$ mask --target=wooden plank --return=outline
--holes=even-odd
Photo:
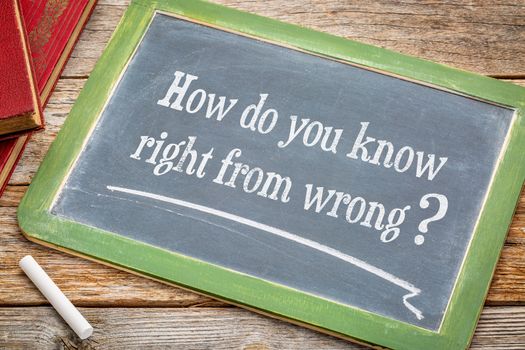
[[[0,308],[0,338],[0,348],[23,348],[54,349],[58,348],[115,349],[169,348],[184,349],[356,349],[363,348],[341,340],[236,308],[224,309],[173,309],[169,308],[133,309],[110,308],[106,309],[80,309],[94,327],[93,337],[81,342],[51,308],[31,308]]]
[[[247,350],[286,349],[364,349],[364,347],[313,331],[236,308],[207,308],[195,309],[161,308],[82,308],[81,311],[95,328],[93,336],[82,342],[50,307],[18,307],[16,308],[0,308],[0,348],[77,349],[132,349],[155,348],[193,349],[243,349]],[[525,349],[525,312],[523,308],[515,307],[491,307],[484,310],[470,349]]]
[[[520,245],[506,244],[503,249],[486,301],[487,305],[518,304],[525,304],[525,246],[521,244]]]
[[[464,2],[408,1],[377,1],[355,2],[336,0],[311,0],[306,3],[301,0],[271,0],[262,2],[241,0],[213,0],[224,5],[348,38],[480,73],[489,75],[523,77],[525,73],[525,3],[484,0],[474,3]],[[128,0],[119,1],[99,1],[92,18],[81,36],[63,75],[68,76],[88,76],[106,45],[128,4]]]

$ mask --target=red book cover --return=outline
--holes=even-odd
[[[17,0],[0,0],[0,46],[1,50],[0,61],[0,135],[11,134],[41,127],[43,123],[38,94],[32,68],[32,62],[20,8]]]
[[[36,84],[41,98],[42,107],[44,107],[70,55],[82,29],[85,25],[96,3],[96,0],[20,0],[22,15],[26,27],[29,45],[34,66]],[[14,168],[31,134],[26,134],[15,139],[0,141],[0,196],[3,191]]]
[[[56,83],[76,42],[95,5],[96,0],[20,0],[23,16],[29,39],[29,45],[31,49],[38,88],[43,101],[47,99]]]
[[[14,168],[18,161],[29,138],[30,134],[26,134],[19,137],[2,141],[0,145],[0,196],[4,189]]]

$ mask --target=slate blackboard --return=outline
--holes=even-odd
[[[133,0],[45,158],[18,208],[18,223],[27,239],[151,278],[197,291],[215,298],[351,340],[396,349],[465,349],[472,338],[525,176],[525,89],[515,85],[199,0]]]
[[[158,13],[153,19],[52,208],[52,214],[86,224],[355,307],[432,330],[438,331],[514,113],[514,110],[332,60]],[[388,145],[374,163],[380,140],[391,143],[391,158],[388,162]],[[171,86],[187,84],[187,90],[166,99]],[[429,223],[427,233],[419,224],[440,211],[441,218]],[[287,144],[294,119],[297,129],[305,123],[297,137]],[[223,95],[225,114],[219,121],[220,110],[210,113]],[[327,204],[316,213],[322,202],[313,200],[321,187]],[[233,185],[228,185],[237,163],[243,164]],[[260,118],[251,127],[246,127],[257,110]],[[383,220],[377,220],[381,209],[369,209],[380,204],[384,207]],[[161,160],[178,153],[171,163],[161,164]],[[341,201],[338,212],[331,211],[338,197]],[[390,215],[393,230],[387,230]],[[342,131],[335,148],[338,129]],[[433,161],[432,168],[423,168]]]

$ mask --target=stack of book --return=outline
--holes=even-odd
[[[74,46],[95,5],[96,0],[0,0],[0,148],[0,197],[32,133],[44,128],[44,118],[42,112]]]

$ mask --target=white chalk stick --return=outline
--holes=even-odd
[[[93,332],[93,328],[57,286],[35,260],[32,256],[28,255],[20,260],[19,265],[44,296],[73,330],[81,339],[87,339]]]

